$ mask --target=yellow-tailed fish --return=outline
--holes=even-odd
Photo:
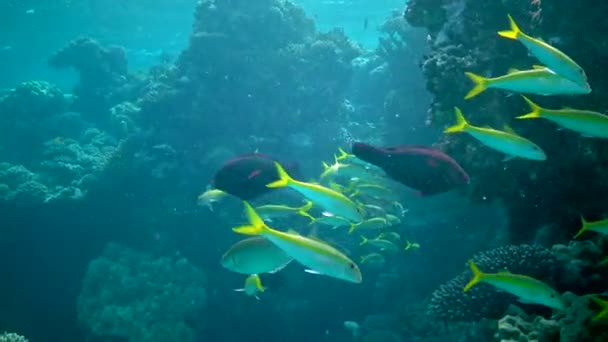
[[[455,111],[457,124],[448,128],[443,132],[447,133],[466,132],[478,140],[485,145],[491,148],[504,153],[512,157],[518,157],[532,160],[541,161],[546,160],[546,155],[542,149],[532,142],[512,132],[501,131],[490,128],[484,128],[470,125],[466,120],[459,108],[455,107]]]
[[[207,206],[213,212],[213,203],[220,201],[222,199],[228,195],[227,193],[221,190],[217,189],[208,189],[208,190],[199,195],[197,199],[197,204],[200,206]]]
[[[520,70],[512,69],[505,75],[493,78],[487,78],[467,71],[465,74],[475,84],[473,88],[465,97],[466,100],[472,98],[489,88],[508,90],[517,93],[525,93],[541,95],[567,95],[586,94],[590,93],[590,89],[577,84],[557,74],[548,68],[538,66],[529,70]]]
[[[353,154],[347,153],[344,149],[340,148],[337,150],[339,151],[339,155],[335,156],[335,160],[339,162],[343,162],[360,165],[363,166],[372,166],[372,165],[358,158]]]
[[[365,211],[368,216],[379,216],[377,217],[383,216],[387,216],[386,211],[381,207],[377,205],[371,204],[363,204]]]
[[[595,320],[602,319],[608,319],[608,301],[603,300],[596,296],[591,296],[591,298],[601,309],[601,311],[597,314],[594,317]]]
[[[386,219],[382,217],[375,217],[363,221],[356,224],[351,224],[351,226],[349,230],[349,234],[354,232],[356,230],[380,230],[384,228],[388,225],[388,223]]]
[[[554,47],[539,39],[534,38],[522,32],[512,17],[508,15],[511,30],[499,31],[498,34],[503,37],[519,41],[543,64],[559,75],[584,87],[589,87],[587,81],[587,77],[583,69],[571,58],[561,51]]]
[[[337,177],[352,178],[361,178],[365,179],[374,177],[371,171],[360,165],[340,163],[341,162],[337,161],[332,165],[324,164],[325,169],[320,178],[323,180],[327,178]]]
[[[474,262],[470,259],[469,265],[474,277],[467,283],[463,290],[465,292],[478,283],[482,282],[487,283],[518,297],[520,302],[530,304],[538,304],[557,309],[564,309],[564,304],[560,294],[548,285],[543,282],[531,277],[525,275],[513,274],[506,271],[490,274],[486,273],[482,273]]]
[[[379,235],[379,238],[384,239],[386,239],[396,243],[400,242],[401,238],[401,237],[398,233],[393,231],[388,231],[390,232],[384,232]]]
[[[281,270],[289,264],[294,259],[270,241],[262,237],[251,237],[240,241],[236,243],[222,256],[221,265],[228,270],[242,274],[252,274],[275,273]]]
[[[554,122],[562,127],[575,131],[586,137],[608,138],[608,116],[598,112],[568,108],[558,109],[549,109],[541,107],[527,98],[522,96],[531,109],[530,113],[517,117],[517,119],[528,119],[543,118]]]
[[[256,212],[264,219],[270,219],[284,217],[295,214],[308,218],[312,221],[315,221],[314,217],[307,212],[313,207],[313,203],[307,200],[307,203],[300,207],[292,207],[284,205],[265,205],[259,206],[255,208]]]
[[[384,264],[385,262],[385,258],[382,254],[376,253],[371,253],[360,257],[360,262],[362,265],[365,264]]]
[[[600,221],[588,222],[581,214],[581,219],[582,227],[575,236],[575,239],[587,231],[591,231],[605,235],[608,235],[608,219],[598,220]]]
[[[341,227],[350,227],[351,224],[352,223],[345,219],[327,212],[323,212],[321,217],[315,218],[316,219],[310,223],[312,224],[314,223],[332,226],[333,230]]]
[[[401,219],[395,215],[390,214],[386,214],[386,218],[390,227],[391,226],[397,225],[401,223]]]
[[[347,219],[353,222],[359,222],[363,220],[362,210],[350,199],[341,193],[317,184],[304,182],[295,180],[290,177],[279,163],[275,162],[280,179],[267,185],[270,188],[274,188],[289,187],[300,193],[315,204],[323,208],[327,211],[336,215]]]
[[[320,274],[355,283],[361,283],[362,276],[358,266],[350,259],[335,248],[324,242],[302,236],[296,233],[278,231],[267,226],[254,210],[249,203],[245,202],[246,213],[249,220],[249,225],[233,228],[234,232],[247,235],[259,235],[267,239],[283,250],[284,252],[303,265],[309,268],[307,273]]]
[[[405,249],[406,251],[411,250],[418,249],[420,248],[420,244],[416,242],[410,242],[409,239],[406,243]]]
[[[388,240],[378,237],[373,239],[369,239],[364,236],[361,236],[362,241],[360,243],[361,246],[368,245],[370,245],[378,248],[382,251],[398,252],[398,249],[395,244]]]
[[[252,296],[259,300],[258,292],[264,292],[265,288],[262,284],[259,275],[253,274],[247,277],[243,288],[235,289],[233,291],[241,292],[245,292],[248,296]]]

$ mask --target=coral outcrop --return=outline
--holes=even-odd
[[[28,342],[29,340],[22,336],[15,333],[5,333],[7,332],[0,334],[0,342]]]
[[[89,264],[78,300],[78,316],[93,335],[100,337],[121,337],[133,342],[144,342],[177,340],[186,342],[195,340],[197,324],[201,324],[201,314],[207,299],[205,274],[183,258],[156,257],[142,253],[114,244],[109,244],[102,255]]]
[[[483,147],[471,137],[459,135],[444,136],[440,143],[443,149],[457,159],[476,181],[472,186],[471,197],[476,200],[503,199],[510,212],[513,242],[524,242],[534,236],[535,228],[548,223],[555,224],[560,228],[555,233],[565,237],[576,230],[577,213],[599,217],[606,206],[605,198],[593,196],[608,191],[608,175],[605,171],[608,152],[608,145],[602,140],[585,139],[572,131],[558,131],[554,125],[546,122],[522,122],[512,118],[529,110],[519,96],[506,96],[506,91],[490,90],[468,101],[462,99],[472,85],[463,73],[469,71],[488,76],[500,76],[513,67],[523,69],[538,63],[520,43],[499,37],[495,32],[508,27],[507,13],[511,14],[525,33],[544,39],[569,55],[587,71],[593,92],[584,96],[560,96],[535,98],[540,104],[551,108],[570,107],[601,111],[607,107],[603,95],[607,90],[606,69],[600,61],[608,41],[601,28],[590,29],[588,22],[606,23],[603,17],[608,4],[599,0],[588,2],[583,6],[574,6],[568,1],[547,2],[533,1],[414,0],[409,2],[405,17],[411,25],[428,28],[432,41],[431,52],[422,62],[428,90],[434,95],[428,119],[436,128],[443,128],[453,121],[453,106],[460,106],[472,123],[500,128],[508,123],[520,134],[539,144],[548,153],[548,160],[540,164],[519,160],[503,163],[501,154]]]

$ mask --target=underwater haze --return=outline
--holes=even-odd
[[[0,256],[3,272],[0,288],[0,342],[201,342],[205,341],[300,342],[508,342],[513,341],[608,342],[608,101],[604,95],[608,90],[608,3],[600,0],[573,1],[395,0],[6,0],[0,2],[0,204]]]

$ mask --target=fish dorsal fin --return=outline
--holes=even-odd
[[[537,65],[533,65],[532,68],[538,70],[546,69],[547,67],[543,65],[541,65],[535,64]]]
[[[508,124],[504,124],[503,127],[504,131],[511,134],[517,135],[517,134]]]
[[[514,68],[509,68],[507,72],[507,74],[511,74],[516,73],[521,71],[520,69]]]

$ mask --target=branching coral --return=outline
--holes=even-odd
[[[101,257],[92,261],[89,265],[78,300],[78,310],[79,318],[95,336],[113,336],[127,338],[133,342],[170,341],[194,341],[195,331],[189,324],[200,321],[201,310],[205,307],[207,296],[205,288],[206,283],[204,273],[182,258],[155,257],[113,244],[109,244]]]
[[[476,321],[482,318],[499,318],[511,303],[515,302],[516,298],[508,293],[498,291],[489,284],[479,284],[464,294],[463,288],[471,278],[471,273],[467,270],[441,286],[432,294],[427,312],[432,317],[448,321]],[[502,247],[476,254],[472,258],[482,271],[491,273],[507,269],[512,273],[523,274],[548,282],[552,282],[558,270],[558,263],[555,257],[548,249],[535,245],[503,246]]]

